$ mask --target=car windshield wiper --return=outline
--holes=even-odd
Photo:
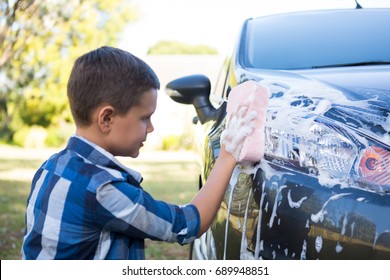
[[[358,62],[352,63],[336,64],[328,65],[312,66],[313,69],[322,68],[342,67],[355,66],[359,66],[376,65],[389,65],[390,63],[390,61],[370,61],[368,62]]]

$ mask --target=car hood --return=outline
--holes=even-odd
[[[298,114],[301,119],[303,115],[320,115],[351,127],[388,145],[390,144],[390,78],[390,66],[365,66],[363,67],[349,67],[292,71],[265,71],[257,70],[239,74],[241,79],[256,79],[270,87],[272,93],[269,106],[273,120],[292,119]],[[280,117],[275,117],[277,113]]]

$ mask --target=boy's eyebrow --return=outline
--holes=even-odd
[[[155,110],[151,112],[145,112],[144,116],[150,117],[151,116],[155,113]]]

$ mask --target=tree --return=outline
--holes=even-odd
[[[158,42],[148,50],[148,54],[151,55],[164,54],[162,55],[169,54],[209,54],[214,55],[218,53],[216,49],[210,47],[205,45],[191,45],[176,41],[162,41]]]
[[[115,45],[129,21],[135,20],[137,16],[136,10],[130,5],[128,0],[0,0],[0,134],[0,138],[9,140],[15,130],[21,125],[38,125],[47,127],[70,115],[66,99],[66,84],[73,63],[76,58],[87,51],[105,45]]]

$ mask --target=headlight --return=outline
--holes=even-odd
[[[366,138],[353,131],[349,131],[339,126],[318,119],[316,120],[305,120],[313,123],[311,125],[291,130],[292,132],[272,127],[266,127],[265,132],[265,156],[278,164],[289,168],[293,168],[305,173],[340,180],[340,182],[355,182],[362,187],[369,187],[366,185],[372,185],[379,186],[380,191],[390,190],[390,151],[382,145]],[[375,186],[374,190],[379,190]]]
[[[362,150],[358,166],[358,173],[360,177],[369,182],[372,182],[381,185],[390,185],[390,152],[382,147],[372,146]]]

